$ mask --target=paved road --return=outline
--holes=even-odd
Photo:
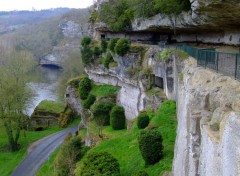
[[[26,157],[20,164],[13,172],[11,175],[12,176],[34,176],[34,175],[44,162],[48,159],[51,154],[63,141],[66,135],[70,132],[74,134],[77,129],[79,128],[76,126],[72,127],[67,129],[45,138],[39,142],[38,142],[36,146],[34,146]]]

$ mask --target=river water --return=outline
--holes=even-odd
[[[34,77],[36,77],[33,82],[29,82],[27,85],[32,91],[33,92],[33,96],[29,103],[26,106],[25,113],[30,116],[33,112],[36,106],[43,100],[51,100],[55,101],[59,99],[59,97],[57,93],[58,83],[59,79],[61,78],[62,72],[60,69],[58,69],[50,67],[39,67],[35,70]]]

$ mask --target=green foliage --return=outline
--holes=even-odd
[[[167,15],[175,14],[177,15],[181,13],[183,11],[187,11],[191,9],[191,4],[189,0],[155,0],[155,7],[156,11]]]
[[[150,119],[147,113],[145,112],[141,112],[137,118],[137,125],[139,129],[143,129],[147,127],[150,121]]]
[[[55,113],[60,113],[64,112],[66,105],[65,103],[62,103],[54,101],[47,100],[43,100],[37,107],[38,112],[39,111],[43,111]]]
[[[81,51],[82,63],[83,61],[84,66],[86,66],[90,64],[92,60],[93,54],[93,52],[89,46],[83,46],[80,51]]]
[[[109,41],[108,45],[108,49],[113,52],[115,52],[114,49],[116,44],[118,40],[117,38],[113,38]]]
[[[104,101],[100,102],[97,102],[93,105],[92,110],[93,115],[96,122],[97,122],[98,126],[102,127],[104,125],[110,125],[110,113],[112,109],[112,108],[114,105],[115,104],[110,101]]]
[[[100,44],[101,48],[101,52],[104,53],[107,51],[108,44],[106,40],[105,39],[101,39],[101,43]]]
[[[116,53],[117,54],[121,56],[123,56],[128,52],[130,48],[130,44],[129,44],[128,40],[127,40],[123,38],[122,38],[118,40],[114,49]]]
[[[155,130],[142,130],[138,138],[139,146],[142,156],[146,163],[146,164],[151,165],[157,163],[163,156],[163,143],[162,145],[163,140],[160,132],[155,129]]]
[[[157,1],[155,0],[134,0],[132,3],[132,4],[134,7],[134,17],[137,18],[141,17],[146,18],[153,16],[157,13],[154,8],[154,1]]]
[[[67,84],[75,88],[78,88],[79,86],[79,84],[82,78],[80,77],[76,77],[74,78],[73,78],[69,80],[68,80]]]
[[[63,128],[65,128],[73,121],[74,117],[73,112],[69,109],[68,108],[65,112],[60,114],[60,118],[58,120],[59,126]]]
[[[110,154],[106,152],[103,152],[99,153],[92,153],[88,154],[86,159],[83,161],[83,165],[80,165],[76,170],[76,175],[81,176],[88,176],[92,175],[105,176],[120,176],[120,167],[118,161]]]
[[[125,112],[123,107],[121,106],[117,106],[117,105],[113,107],[110,114],[110,124],[114,130],[120,130],[125,128]]]
[[[85,101],[84,99],[83,106],[85,109],[89,109],[91,106],[92,105],[93,105],[96,99],[96,96],[91,94],[89,94],[87,99]]]
[[[164,51],[160,52],[159,58],[161,61],[165,61],[165,60],[169,59],[170,55],[171,54],[173,54],[171,53],[175,51],[172,49],[165,49],[167,50],[162,50]]]
[[[109,68],[109,64],[114,61],[112,56],[111,53],[108,52],[104,60],[104,63],[103,63],[106,68]]]
[[[88,46],[89,46],[92,40],[90,37],[85,37],[81,40],[81,44],[83,47]]]
[[[99,57],[101,53],[101,51],[99,47],[97,46],[96,45],[93,49],[93,54],[95,57]]]
[[[91,86],[91,81],[88,77],[84,77],[84,79],[83,77],[79,85],[79,95],[82,100],[88,99],[86,98],[88,97],[90,90],[91,92],[92,84]]]
[[[81,138],[79,137],[75,137],[65,142],[61,147],[59,152],[56,157],[55,161],[56,167],[56,174],[59,176],[64,176],[73,175],[75,170],[77,161],[79,161],[84,154],[81,150],[82,148]]]
[[[161,160],[161,161],[153,165],[145,166],[145,162],[142,157],[138,146],[138,142],[137,138],[141,130],[138,129],[135,122],[130,130],[114,130],[110,127],[104,127],[103,131],[104,135],[109,139],[103,140],[97,145],[88,152],[108,152],[114,156],[118,160],[121,167],[121,174],[126,176],[131,175],[137,171],[142,170],[146,171],[150,176],[162,175],[163,173],[168,172],[172,170],[172,165],[174,154],[174,148],[176,133],[177,124],[176,113],[176,106],[175,102],[171,100],[168,100],[163,102],[161,106],[153,116],[150,121],[149,128],[155,127],[157,130],[161,132],[163,139],[163,143],[164,147],[163,152],[164,157]],[[148,113],[150,117],[150,113],[148,112]]]
[[[174,54],[178,60],[182,61],[183,60],[189,57],[189,55],[183,51],[171,49],[165,49],[167,50],[163,50],[161,53],[160,51],[159,58],[161,61],[164,61],[170,58],[171,54],[175,53]]]
[[[116,31],[120,31],[125,29],[129,29],[131,25],[131,21],[133,18],[133,12],[129,7],[128,0],[113,0],[102,4],[99,13],[99,20],[105,22],[109,26],[111,30]]]
[[[119,90],[119,87],[111,86],[113,85],[109,85],[103,84],[105,85],[94,85],[90,93],[96,96],[97,97],[101,98],[102,97],[116,97]]]
[[[134,173],[130,176],[149,176],[147,172],[145,171],[139,171]]]

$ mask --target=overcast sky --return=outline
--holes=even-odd
[[[0,11],[20,10],[32,10],[33,8],[37,10],[53,8],[61,7],[78,8],[84,8],[89,6],[93,4],[93,0],[0,0]]]

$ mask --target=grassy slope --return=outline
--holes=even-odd
[[[90,93],[96,96],[97,97],[109,97],[116,96],[118,91],[119,91],[119,88],[114,86],[108,85],[94,85]]]
[[[54,101],[45,100],[41,102],[37,107],[38,110],[42,110],[44,111],[56,113],[60,113],[64,111],[66,105],[63,103],[58,102]]]
[[[26,131],[26,137],[23,136],[23,132],[22,131],[21,136],[19,142],[21,146],[21,148],[19,151],[15,152],[10,152],[8,149],[8,142],[6,136],[5,130],[3,126],[0,121],[0,169],[0,175],[3,176],[8,176],[21,161],[22,160],[23,160],[27,152],[27,149],[30,144],[37,140],[54,133],[59,131],[63,130],[63,128],[55,127],[50,128],[44,131]],[[75,125],[79,123],[79,119],[76,119],[70,126]]]
[[[117,158],[120,164],[121,168],[121,174],[125,176],[130,176],[134,172],[140,170],[146,170],[150,176],[155,176],[161,174],[166,171],[171,171],[174,152],[174,145],[176,133],[177,120],[176,119],[176,107],[175,102],[171,101],[165,101],[156,114],[151,120],[149,127],[157,127],[162,134],[163,138],[164,150],[164,158],[158,163],[152,166],[145,166],[145,163],[141,156],[138,145],[137,137],[140,131],[135,125],[131,131],[121,130],[118,135],[118,131],[113,131],[110,127],[106,127],[103,132],[105,136],[110,136],[114,134],[112,139],[106,140],[97,145],[92,149],[88,152],[99,152],[106,151],[110,153]]]

